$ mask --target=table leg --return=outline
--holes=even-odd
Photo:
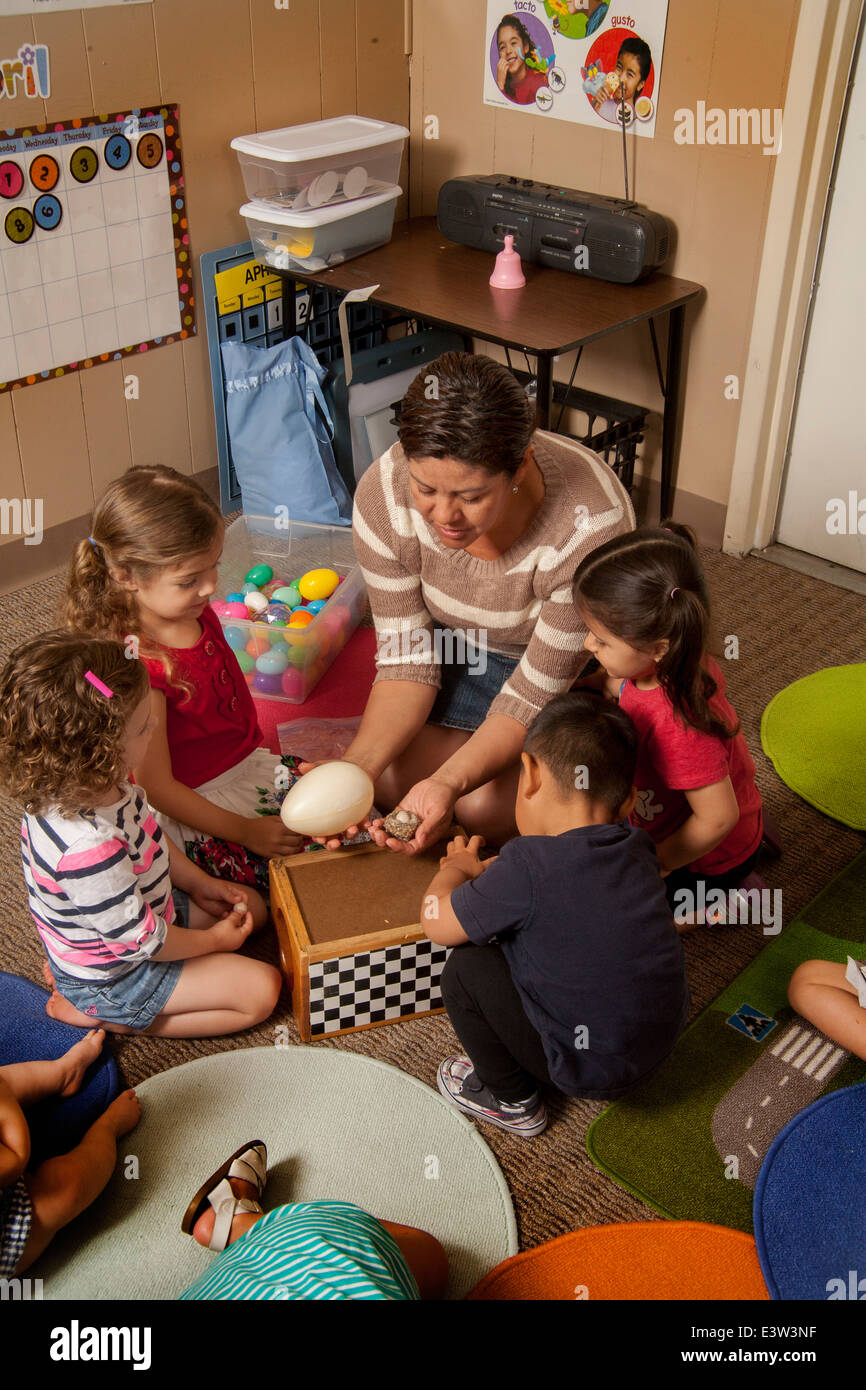
[[[681,372],[685,305],[680,305],[670,311],[667,353],[665,397],[662,438],[662,471],[660,495],[660,519],[669,516],[673,490],[681,384]]]
[[[553,385],[552,370],[552,359],[550,355],[537,354],[536,378],[537,384],[536,407],[536,428],[544,430],[550,430]]]

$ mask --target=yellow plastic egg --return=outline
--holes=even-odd
[[[349,826],[362,822],[372,808],[374,797],[374,785],[368,774],[355,764],[342,761],[332,761],[319,765],[300,778],[290,790],[283,801],[280,814],[287,828],[297,833],[312,836],[339,834]]]
[[[327,599],[332,594],[339,584],[339,576],[334,570],[327,568],[322,568],[306,572],[298,582],[298,587],[304,600]]]

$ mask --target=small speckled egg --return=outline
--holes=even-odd
[[[298,587],[303,598],[308,600],[327,599],[336,588],[339,582],[339,576],[333,569],[323,568],[306,572],[298,582]]]
[[[267,583],[273,579],[274,572],[270,566],[263,563],[259,563],[250,568],[245,577],[246,582],[253,584],[258,587]]]

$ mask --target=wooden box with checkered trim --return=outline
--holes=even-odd
[[[402,855],[367,844],[355,848],[308,853],[270,861],[271,906],[279,945],[281,968],[292,989],[293,1011],[303,1042],[443,1011],[439,979],[450,949],[430,942],[421,924],[423,898],[445,848],[445,841],[415,856]]]

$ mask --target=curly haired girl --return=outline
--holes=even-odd
[[[90,538],[76,545],[68,580],[66,616],[68,627],[125,642],[130,656],[139,655],[148,671],[153,692],[153,736],[136,774],[164,828],[196,862],[221,876],[267,889],[267,861],[272,855],[297,853],[303,842],[281,824],[277,791],[287,778],[274,776],[281,760],[266,749],[250,691],[209,603],[217,584],[217,565],[223,547],[224,525],[220,510],[195,481],[165,466],[133,467],[112,483],[93,513]]]
[[[158,826],[142,789],[129,783],[129,770],[144,757],[152,730],[151,696],[146,669],[116,642],[67,632],[48,632],[15,649],[0,672],[0,785],[24,806],[22,857],[31,913],[48,956],[46,979],[53,991],[46,1008],[53,1018],[87,1028],[98,1022],[109,1031],[179,1037],[213,1036],[248,1028],[270,1016],[280,993],[280,975],[261,961],[231,956],[268,917],[262,897],[210,877],[186,858]]]

